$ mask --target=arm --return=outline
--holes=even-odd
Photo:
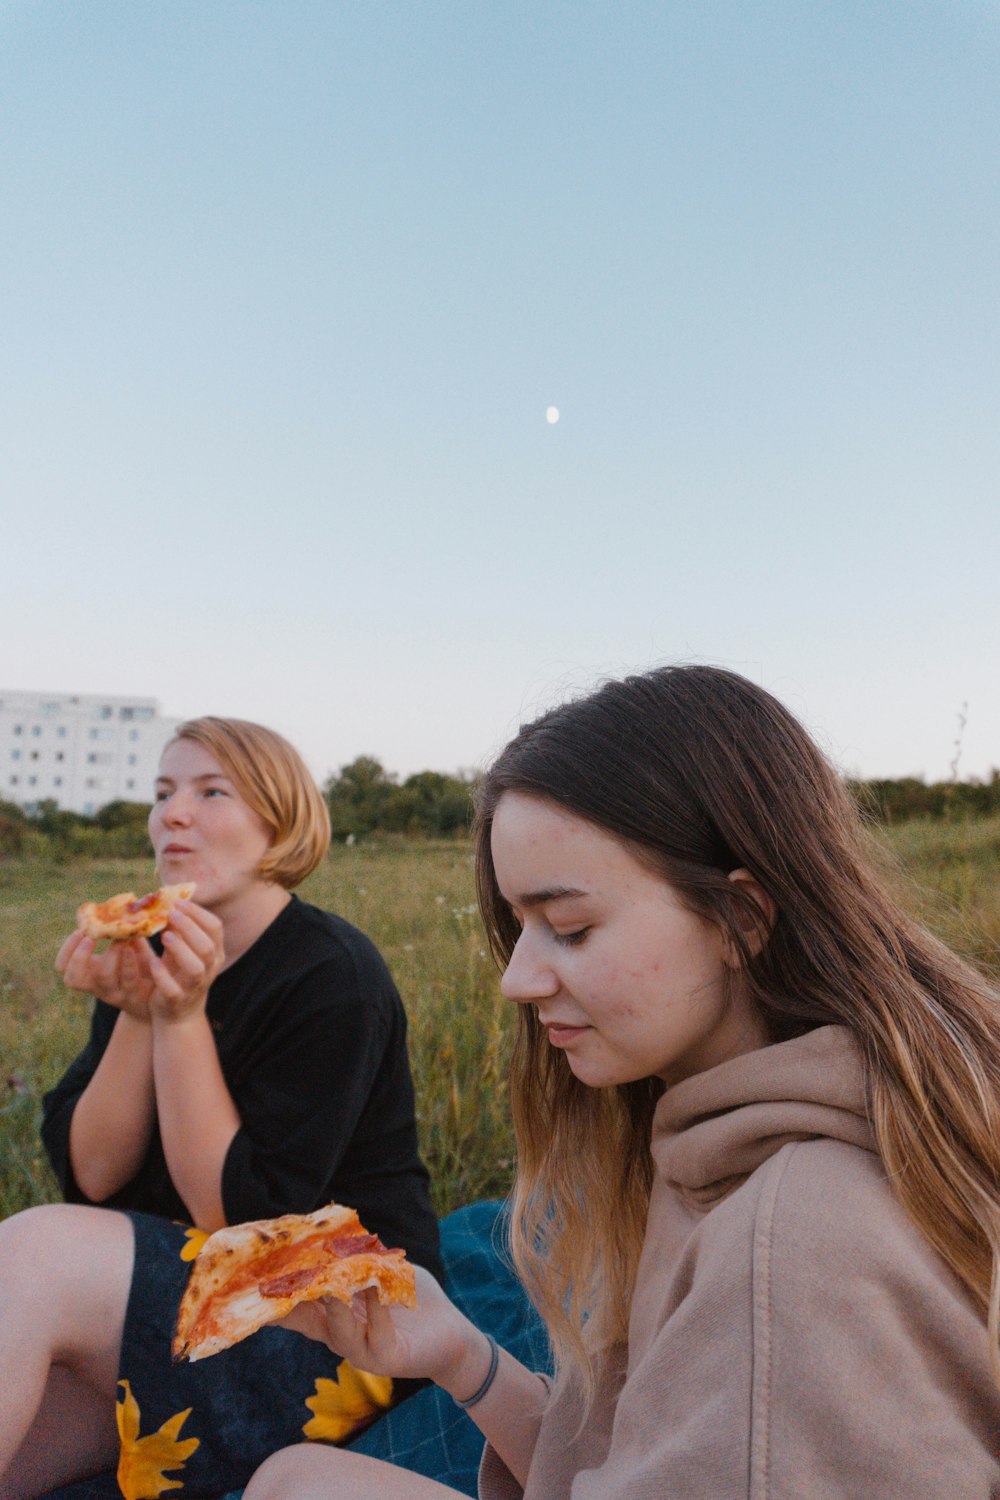
[[[222,1173],[227,1153],[240,1124],[240,1115],[225,1080],[205,1008],[210,987],[224,960],[221,925],[216,917],[191,903],[183,903],[172,911],[169,928],[164,932],[164,957],[150,957],[153,992],[151,997],[152,1071],[161,1140],[170,1175],[195,1224],[209,1232],[227,1223],[222,1200]]]
[[[1000,1424],[1000,1396],[990,1378],[984,1320],[894,1199],[876,1155],[831,1139],[787,1145],[699,1223],[671,1276],[657,1276],[657,1256],[645,1256],[633,1313],[629,1374],[606,1421],[606,1438],[588,1451],[591,1435],[573,1433],[579,1408],[562,1410],[555,1395],[531,1477],[538,1494],[547,1493],[571,1449],[573,1500],[631,1500],[638,1495],[669,1495],[671,1500],[700,1500],[706,1495],[878,1496],[882,1500],[946,1494],[950,1500],[979,1500],[1000,1486],[995,1434]]]
[[[61,948],[55,965],[69,988],[94,994],[119,1013],[99,1050],[94,1035],[89,1049],[93,1061],[70,1116],[65,1177],[73,1179],[83,1198],[102,1203],[134,1176],[148,1147],[155,1114],[152,1069],[152,1042],[148,1005],[151,984],[148,966],[148,946],[143,940],[113,944],[102,954],[96,953],[94,942],[79,932],[70,936]]]

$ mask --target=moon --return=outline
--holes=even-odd
[[[555,405],[551,405],[546,408],[545,416],[547,422],[551,425],[558,423],[560,416],[559,410]]]

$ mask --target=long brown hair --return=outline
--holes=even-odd
[[[1000,1385],[1000,1002],[984,977],[902,912],[868,857],[864,827],[844,784],[802,726],[773,696],[732,671],[698,665],[668,667],[607,683],[587,697],[564,704],[521,729],[487,773],[477,793],[477,885],[490,943],[500,965],[508,962],[520,930],[495,881],[490,845],[493,815],[504,792],[516,791],[551,800],[614,835],[669,880],[693,911],[716,923],[740,957],[738,981],[746,986],[775,1042],[833,1022],[852,1031],[864,1061],[870,1117],[887,1176],[908,1214],[988,1316],[991,1361]],[[652,1079],[597,1091],[578,1083],[563,1054],[546,1046],[533,1006],[520,1006],[512,1074],[512,1105],[518,1149],[511,1246],[519,1270],[549,1327],[560,1368],[575,1369],[592,1394],[594,1350],[624,1337],[652,1178],[649,1138],[652,1114],[663,1085]],[[745,867],[777,906],[777,916],[766,942],[759,942],[760,908],[728,873]]]

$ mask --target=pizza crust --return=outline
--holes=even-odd
[[[172,1350],[175,1359],[197,1360],[222,1351],[266,1325],[285,1317],[298,1303],[329,1296],[348,1303],[356,1293],[373,1286],[382,1305],[416,1306],[414,1273],[402,1249],[388,1249],[364,1229],[355,1210],[333,1203],[309,1215],[294,1215],[224,1227],[208,1238],[197,1256],[179,1310]]]
[[[125,940],[136,937],[149,937],[167,927],[171,910],[179,901],[191,899],[197,887],[190,883],[163,887],[147,896],[138,899],[132,892],[116,895],[101,903],[87,902],[79,907],[77,913],[77,927],[93,939],[109,938],[113,940]]]

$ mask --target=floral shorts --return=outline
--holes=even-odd
[[[117,1481],[125,1500],[156,1500],[160,1495],[206,1497],[243,1486],[263,1460],[278,1449],[307,1439],[339,1443],[362,1430],[394,1403],[393,1381],[359,1372],[317,1342],[284,1329],[266,1328],[228,1350],[195,1363],[172,1361],[170,1346],[178,1307],[194,1257],[205,1237],[201,1232],[148,1214],[128,1212],[135,1231],[135,1265],[122,1340],[117,1416],[121,1447]]]

